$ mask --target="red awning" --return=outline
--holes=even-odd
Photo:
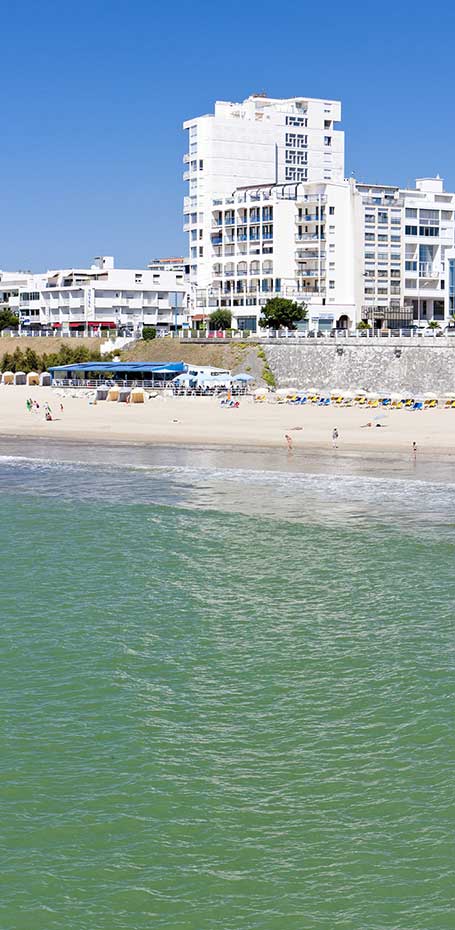
[[[85,321],[82,321],[78,322],[70,322],[69,325],[72,328],[77,328],[84,327],[85,325]]]
[[[117,324],[115,322],[111,321],[88,321],[87,325],[90,327],[99,328],[99,327],[110,328],[117,328]]]
[[[55,328],[61,328],[62,324],[59,322],[54,322],[56,323],[52,323],[52,327]]]

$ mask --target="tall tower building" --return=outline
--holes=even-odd
[[[208,287],[212,279],[212,210],[217,198],[224,201],[242,187],[342,180],[344,176],[344,133],[335,127],[341,117],[341,102],[300,97],[273,99],[261,94],[251,96],[242,103],[216,102],[214,112],[185,122],[184,129],[188,131],[188,150],[184,157],[185,168],[184,179],[190,186],[184,201],[184,229],[189,235],[190,283],[193,287]]]

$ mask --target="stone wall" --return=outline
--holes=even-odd
[[[387,340],[387,346],[378,340],[373,346],[357,339],[354,345],[320,339],[299,344],[267,344],[264,348],[268,362],[275,376],[278,387],[294,386],[327,389],[335,388],[374,391],[400,392],[404,389],[412,394],[434,391],[440,393],[455,392],[455,340],[435,339],[429,346],[422,339],[412,345],[406,344],[406,340]]]

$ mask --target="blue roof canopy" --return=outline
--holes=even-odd
[[[49,370],[53,376],[72,372],[82,374],[98,373],[127,374],[131,374],[140,372],[154,374],[164,373],[178,374],[187,371],[187,366],[182,362],[161,363],[141,362],[87,362],[85,363],[72,363],[64,365],[53,366],[49,366]]]

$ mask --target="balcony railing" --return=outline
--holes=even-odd
[[[317,214],[310,214],[306,215],[299,216],[295,218],[295,224],[299,225],[303,225],[307,223],[318,222],[324,222],[326,216],[320,216]]]
[[[295,238],[297,242],[312,241],[312,242],[316,241],[325,242],[326,236],[322,235],[307,233],[303,233],[305,234],[298,235],[297,234]]]

